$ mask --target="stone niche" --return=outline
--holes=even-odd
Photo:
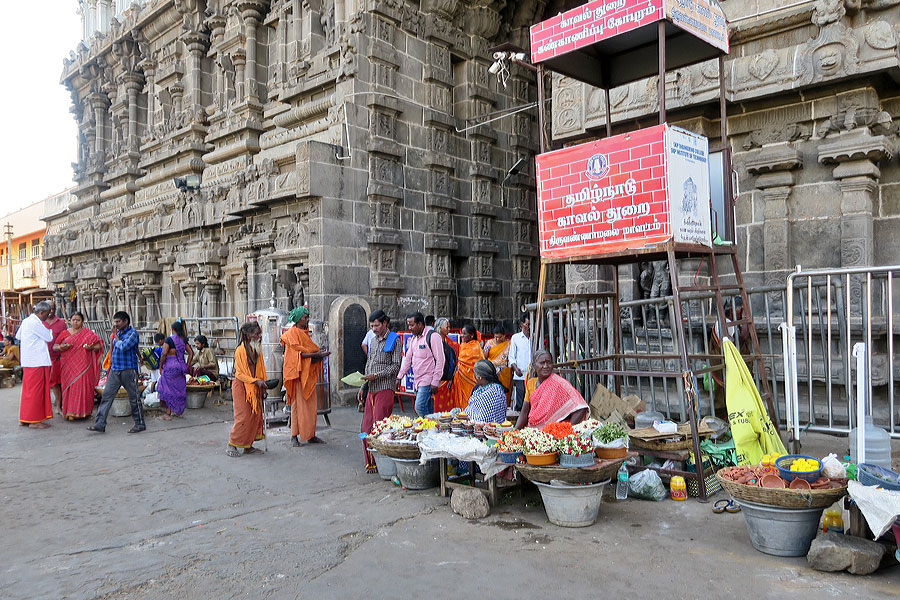
[[[332,351],[329,364],[331,372],[332,400],[334,404],[351,404],[356,397],[357,389],[348,387],[341,383],[340,378],[356,371],[364,372],[366,357],[361,347],[362,341],[369,327],[368,316],[373,310],[368,300],[360,296],[339,296],[331,305],[328,316],[329,324],[329,347]]]

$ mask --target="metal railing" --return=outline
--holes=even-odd
[[[784,306],[792,308],[785,313],[782,328],[782,373],[785,380],[785,416],[788,427],[797,439],[801,430],[846,434],[855,426],[855,363],[852,347],[859,342],[865,343],[868,378],[864,378],[867,389],[863,395],[870,399],[872,416],[876,424],[887,429],[892,437],[900,439],[895,408],[895,372],[899,367],[895,351],[895,319],[894,290],[900,266],[891,266],[812,270],[804,271],[800,268],[788,276],[784,294]]]

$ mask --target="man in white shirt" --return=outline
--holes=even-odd
[[[34,307],[33,314],[23,320],[16,334],[20,344],[21,364],[23,368],[23,379],[20,406],[20,424],[36,429],[50,428],[50,424],[43,422],[53,418],[52,405],[50,393],[51,361],[48,345],[53,339],[53,332],[45,326],[44,321],[50,316],[51,308],[49,302],[40,302]]]
[[[513,372],[513,386],[515,394],[514,406],[517,411],[521,411],[524,401],[526,375],[531,363],[530,320],[528,313],[523,313],[520,318],[521,331],[513,335],[510,342],[510,348],[508,362],[510,368]]]

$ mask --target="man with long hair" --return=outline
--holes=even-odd
[[[265,439],[264,424],[264,401],[267,396],[266,373],[261,344],[262,330],[258,322],[250,321],[241,326],[240,330],[241,342],[235,350],[235,377],[232,388],[234,423],[226,450],[227,456],[236,457],[243,455],[262,453],[259,449],[253,447],[253,442]],[[242,454],[238,449],[244,449]]]

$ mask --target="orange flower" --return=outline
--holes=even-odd
[[[561,422],[557,423],[549,423],[541,430],[551,435],[556,440],[562,439],[575,434],[574,429],[570,422]]]

